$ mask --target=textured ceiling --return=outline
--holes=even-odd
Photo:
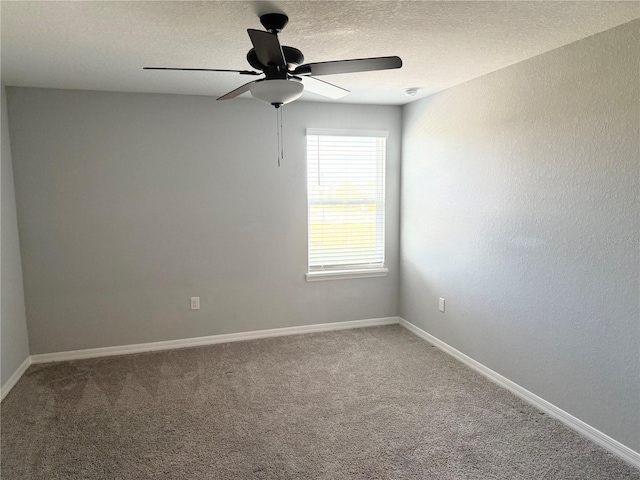
[[[248,68],[245,56],[251,45],[245,29],[261,27],[258,14],[277,11],[287,13],[291,22],[280,35],[282,44],[300,48],[309,62],[376,56],[399,55],[405,63],[401,70],[328,76],[322,78],[352,91],[341,102],[399,104],[414,100],[403,93],[407,87],[420,87],[420,97],[499,69],[640,17],[640,2],[485,2],[395,1],[191,2],[1,2],[1,54],[2,80],[5,85],[81,89],[209,95],[219,96],[253,78],[230,73],[143,71],[141,66],[169,66],[242,69]],[[322,100],[317,96],[306,92],[303,99]]]

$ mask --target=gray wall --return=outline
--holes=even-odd
[[[626,445],[640,452],[639,176],[639,104],[640,21],[635,21],[469,82],[404,107],[403,114],[403,146],[401,216],[401,316],[450,345]],[[438,296],[446,299],[446,314],[438,312]]]
[[[42,353],[398,315],[399,178],[401,107],[295,103],[284,107],[285,158],[281,168],[277,167],[276,110],[250,98],[220,103],[210,97],[7,88],[31,354]],[[385,129],[389,131],[387,190],[387,256],[390,273],[387,277],[307,283],[304,278],[307,263],[306,127]],[[201,311],[189,311],[189,296],[201,297]]]
[[[11,152],[5,92],[5,87],[1,86],[1,226],[1,252],[1,279],[0,338],[1,342],[0,351],[0,384],[3,385],[19,367],[29,355],[29,348],[26,323],[22,273],[15,199]]]

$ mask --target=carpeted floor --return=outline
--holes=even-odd
[[[388,326],[258,340],[172,351],[32,366],[1,404],[1,463],[3,480],[22,479],[333,479],[640,479],[640,472],[503,390],[399,326]]]

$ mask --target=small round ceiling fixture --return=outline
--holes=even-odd
[[[410,88],[406,88],[404,91],[404,92],[406,96],[415,97],[419,91],[421,89],[418,87],[412,87]]]

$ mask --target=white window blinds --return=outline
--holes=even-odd
[[[376,131],[359,132],[307,129],[308,232],[309,272],[325,270],[346,270],[384,267],[385,184],[386,132]]]

